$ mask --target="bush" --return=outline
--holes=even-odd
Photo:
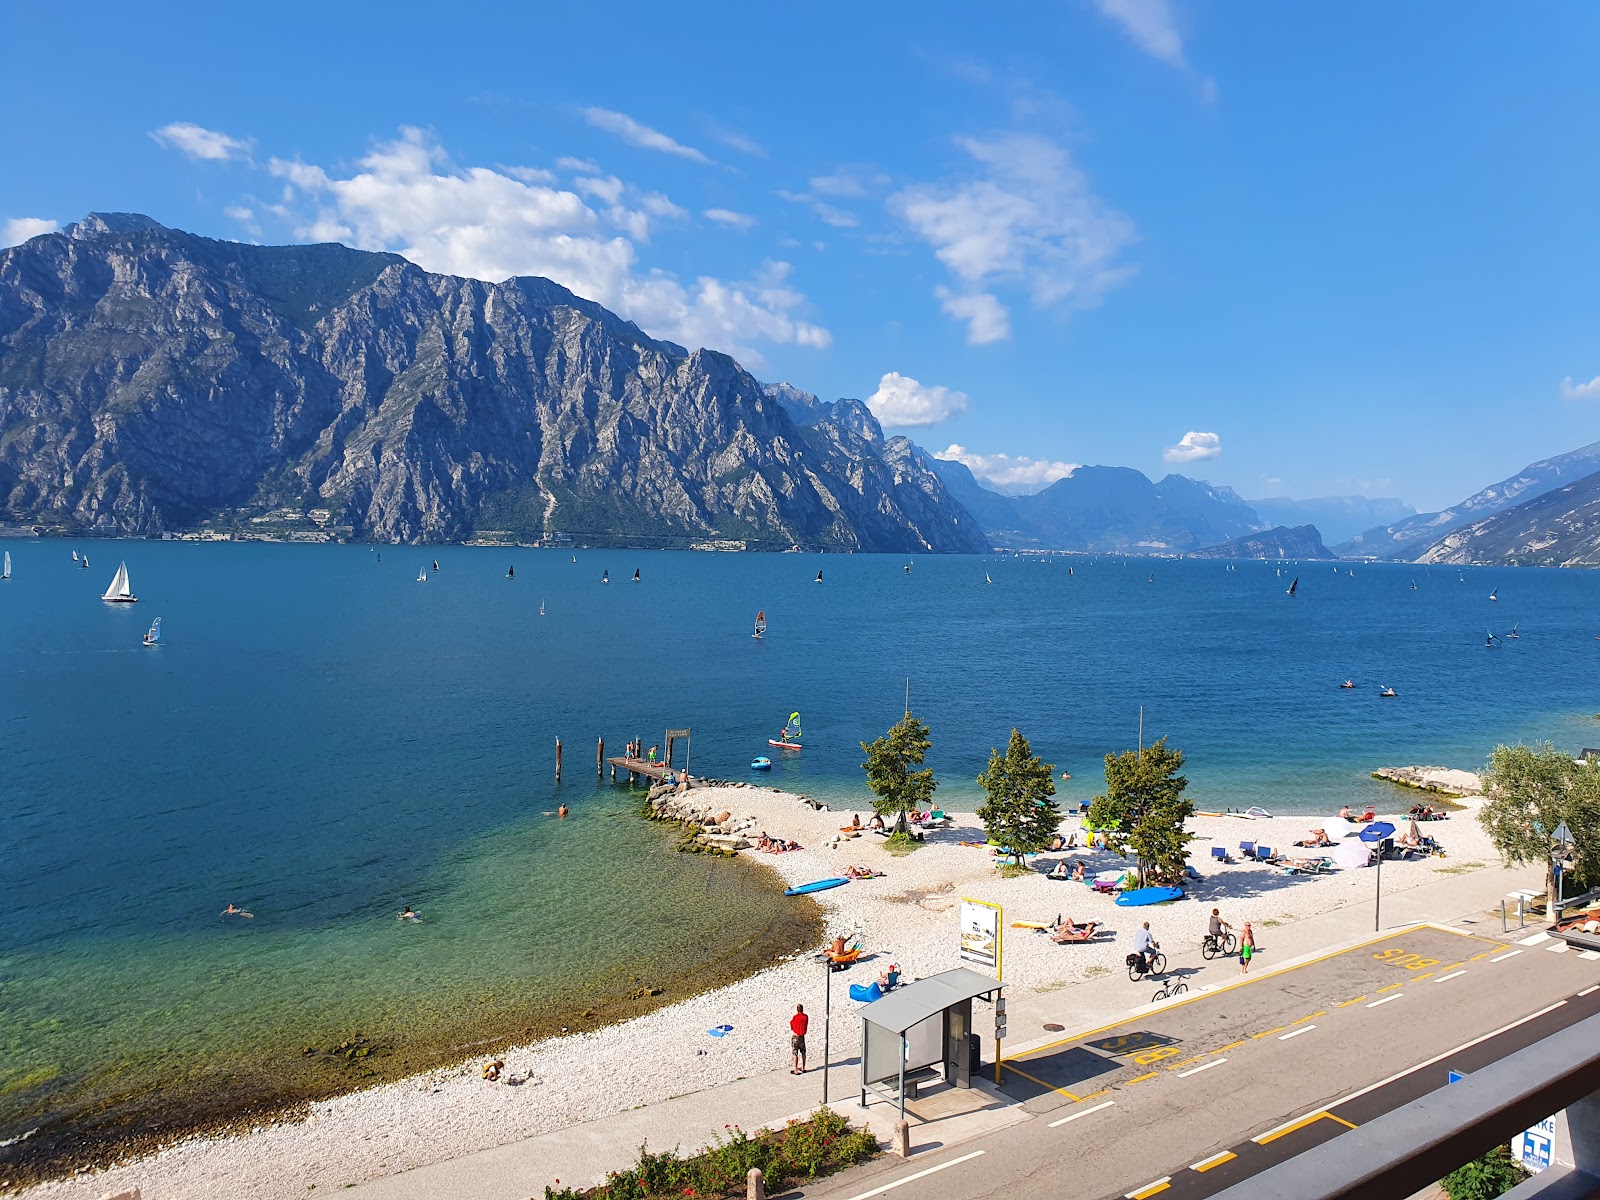
[[[637,1166],[610,1175],[606,1183],[589,1190],[547,1185],[542,1200],[677,1200],[681,1197],[717,1198],[743,1194],[749,1169],[761,1168],[770,1191],[780,1190],[801,1179],[810,1179],[868,1160],[879,1151],[871,1131],[853,1129],[845,1118],[824,1107],[805,1120],[789,1122],[781,1132],[762,1128],[751,1135],[736,1126],[725,1126],[726,1133],[696,1155],[681,1157],[675,1149],[654,1154],[642,1145]]]
[[[1441,1187],[1452,1200],[1495,1200],[1527,1177],[1527,1173],[1511,1155],[1509,1147],[1500,1145],[1481,1157],[1465,1164],[1441,1180]]]

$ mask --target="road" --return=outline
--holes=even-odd
[[[1443,1085],[1450,1070],[1471,1072],[1600,1009],[1600,957],[1550,951],[1552,943],[1507,944],[1437,927],[1421,927],[1393,933],[1275,974],[1180,998],[1159,1009],[1034,1050],[1005,1065],[1002,1086],[1034,1118],[937,1152],[879,1161],[804,1190],[808,1200],[842,1200],[1011,1197],[1058,1183],[1085,1197],[1204,1197]]]

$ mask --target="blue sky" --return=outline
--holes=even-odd
[[[730,350],[764,380],[785,379],[824,396],[871,397],[881,416],[935,452],[957,445],[981,474],[1042,483],[1076,463],[1113,463],[1228,482],[1245,495],[1395,494],[1426,510],[1454,501],[1529,462],[1600,438],[1600,91],[1593,82],[1600,7],[1577,2],[1534,5],[1073,0],[1009,5],[481,5],[80,6],[67,24],[40,6],[7,5],[8,70],[0,76],[0,220],[11,240],[94,210],[134,210],[197,233],[270,242],[330,239],[403,251],[428,268],[486,277],[545,273],[669,338]]]

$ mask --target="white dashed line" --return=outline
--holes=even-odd
[[[904,1184],[912,1182],[942,1170],[965,1162],[985,1154],[984,1150],[978,1150],[945,1162],[852,1197],[851,1200],[865,1200],[882,1194]]]
[[[1468,972],[1464,969],[1455,971],[1439,977],[1433,982],[1437,983],[1441,983],[1454,978],[1464,975]]]
[[[1592,985],[1576,994],[1580,997],[1588,996],[1600,989],[1600,984]]]
[[[1530,946],[1537,945],[1549,940],[1551,935],[1547,932],[1542,931],[1534,935],[1519,940],[1518,945]]]
[[[1567,953],[1571,947],[1565,942],[1557,942],[1544,948],[1548,951],[1556,953]]]
[[[1147,1185],[1125,1194],[1125,1200],[1135,1200],[1163,1189],[1165,1185],[1170,1184],[1171,1176],[1166,1176],[1153,1181]]]
[[[1203,1172],[1212,1167],[1237,1156],[1231,1151],[1224,1150],[1191,1165],[1189,1169],[1199,1172]]]
[[[1288,1033],[1281,1035],[1277,1040],[1287,1040],[1312,1030],[1317,1027],[1313,1024],[1303,1026]]]
[[[1501,955],[1489,959],[1489,963],[1497,963],[1518,955],[1524,951],[1519,949],[1510,951]]]
[[[1578,952],[1578,958],[1586,960],[1591,960],[1600,959],[1600,951],[1588,950],[1583,950]]]
[[[1105,1101],[1091,1107],[1077,1111],[1065,1117],[1049,1123],[1048,1128],[1055,1128],[1113,1105],[1115,1101]]]
[[[1218,1066],[1227,1061],[1225,1058],[1220,1058],[1189,1070],[1178,1073],[1177,1078],[1185,1078],[1205,1070]]]
[[[1401,998],[1404,993],[1397,992],[1370,1003],[1365,1006],[1369,1009],[1394,1000]]]

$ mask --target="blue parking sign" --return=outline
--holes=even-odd
[[[1511,1142],[1511,1150],[1514,1157],[1529,1171],[1540,1172],[1550,1167],[1553,1156],[1554,1118],[1547,1118],[1536,1126],[1527,1130]]]

